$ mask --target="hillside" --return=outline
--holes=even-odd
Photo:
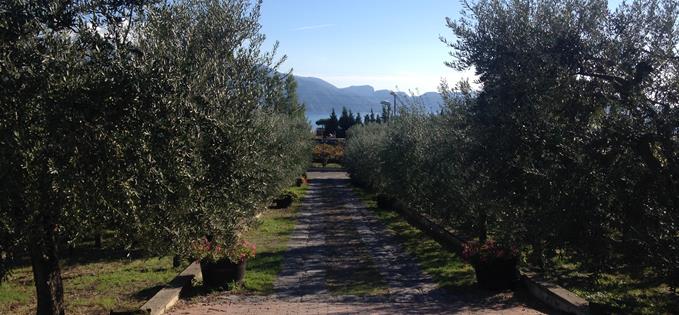
[[[339,88],[321,79],[313,77],[309,77],[295,76],[298,84],[297,90],[300,101],[306,104],[308,115],[328,114],[334,107],[339,112],[343,106],[355,112],[365,113],[369,112],[371,108],[376,112],[380,112],[382,107],[381,101],[385,101],[393,102],[393,97],[388,90],[374,90],[373,86],[365,85]],[[416,97],[416,103],[421,101],[427,111],[434,111],[438,109],[442,102],[440,95],[436,92],[428,92]],[[415,101],[402,92],[398,92],[400,101],[396,101],[400,107],[403,102],[407,104]]]

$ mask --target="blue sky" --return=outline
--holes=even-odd
[[[473,78],[473,72],[460,73],[445,66],[443,62],[450,59],[449,50],[439,39],[439,35],[452,39],[452,33],[445,25],[445,17],[458,18],[461,10],[461,2],[454,0],[264,0],[262,8],[262,31],[267,37],[266,49],[270,48],[276,40],[280,42],[279,53],[287,55],[288,59],[282,70],[293,68],[295,75],[319,77],[339,87],[368,84],[378,89],[395,89],[422,93],[435,90],[443,77],[452,83],[462,78]]]

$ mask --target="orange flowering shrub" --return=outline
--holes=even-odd
[[[343,160],[344,156],[344,150],[343,146],[339,145],[318,144],[314,147],[313,154],[314,161],[319,161],[323,163],[334,162],[339,162]]]

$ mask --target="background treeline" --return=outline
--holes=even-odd
[[[464,16],[458,21],[447,20],[456,38],[447,42],[454,58],[448,65],[457,69],[474,68],[479,76],[479,91],[472,91],[468,83],[461,83],[454,90],[442,85],[445,103],[442,114],[430,115],[416,109],[405,110],[388,123],[354,127],[350,130],[345,155],[345,165],[356,182],[399,199],[409,206],[460,232],[479,239],[493,238],[507,245],[519,245],[533,266],[549,267],[556,257],[566,257],[594,275],[611,270],[628,271],[646,278],[655,278],[675,288],[679,283],[679,5],[676,1],[634,1],[613,11],[607,10],[607,0],[568,0],[550,1],[528,0],[500,1],[483,0],[467,4]]]
[[[362,118],[360,112],[355,115],[345,107],[342,108],[341,116],[338,118],[334,108],[328,118],[317,120],[316,125],[322,126],[324,129],[323,136],[334,136],[340,138],[345,138],[348,130],[355,125],[361,125],[373,123],[382,123],[388,121],[392,112],[389,106],[383,104],[382,109],[382,114],[375,114],[373,110]]]
[[[39,314],[63,314],[63,292],[58,260],[64,244],[77,242],[103,229],[110,230],[121,247],[147,250],[156,254],[185,253],[191,241],[207,235],[226,244],[237,237],[257,212],[306,169],[311,154],[310,128],[296,99],[292,75],[275,75],[282,60],[274,60],[274,52],[261,52],[264,36],[259,33],[260,4],[243,0],[175,1],[171,3],[148,1],[7,1],[0,2],[0,268],[0,277],[7,272],[12,260],[25,254],[30,256],[37,290]]]

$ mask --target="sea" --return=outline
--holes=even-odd
[[[307,111],[306,115],[307,119],[312,127],[314,129],[318,127],[320,127],[315,124],[315,122],[321,119],[325,119],[330,117],[330,113],[321,114],[317,113],[308,113]]]

